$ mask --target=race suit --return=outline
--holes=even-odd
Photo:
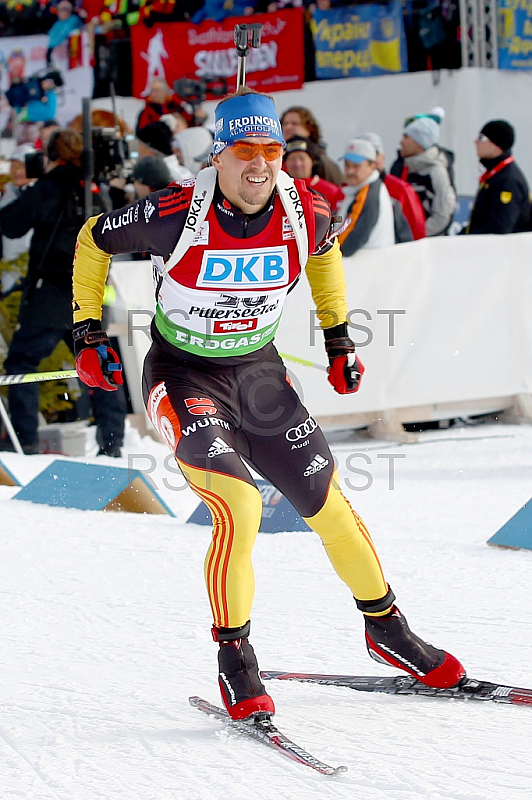
[[[230,203],[216,187],[204,222],[190,247],[165,275],[165,268],[190,218],[193,183],[171,185],[123,209],[88,220],[80,234],[74,270],[74,322],[100,318],[103,288],[112,254],[144,250],[153,256],[158,308],[152,324],[152,345],[144,364],[143,393],[149,418],[171,449],[190,487],[210,507],[214,531],[205,562],[205,575],[215,628],[240,628],[250,619],[254,588],[251,552],[261,520],[262,500],[247,464],[283,493],[322,540],[333,567],[352,592],[361,610],[379,615],[389,609],[391,596],[369,533],[338,488],[332,456],[322,432],[289,383],[284,365],[272,342],[287,292],[297,283],[301,270],[294,232],[276,189],[262,211],[248,216]],[[304,214],[310,251],[306,269],[321,326],[327,328],[346,321],[345,285],[339,248],[326,239],[332,213],[324,198],[295,180],[298,214]]]

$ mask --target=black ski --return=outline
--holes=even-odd
[[[273,679],[282,680],[290,680],[327,685],[347,687],[358,691],[405,695],[412,695],[469,700],[490,701],[497,703],[532,705],[532,689],[514,687],[496,683],[465,678],[457,687],[441,689],[426,686],[410,676],[382,677],[325,674],[316,674],[299,672],[261,671],[261,677],[265,680]]]
[[[322,774],[331,775],[337,775],[347,771],[347,766],[332,767],[320,761],[280,732],[273,724],[269,714],[260,714],[248,720],[232,720],[225,709],[216,706],[197,696],[193,696],[189,698],[190,704],[201,711],[222,721],[236,731],[261,742],[300,764],[307,766]]]

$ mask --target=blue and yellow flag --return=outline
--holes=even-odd
[[[335,8],[325,11],[314,10],[312,15],[311,24],[316,54],[316,76],[320,79],[372,76],[407,71],[407,55],[401,2],[396,0],[388,5],[361,5]]]

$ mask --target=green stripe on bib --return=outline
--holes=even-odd
[[[262,328],[250,329],[251,323],[256,323],[256,319],[244,321],[240,320],[217,322],[213,322],[213,328],[220,327],[221,331],[206,333],[191,330],[173,323],[157,305],[155,320],[156,327],[165,340],[177,348],[199,356],[220,357],[244,355],[259,349],[273,339],[280,321],[280,317],[272,324]]]

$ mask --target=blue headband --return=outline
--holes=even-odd
[[[269,137],[284,145],[280,123],[274,103],[270,98],[260,95],[249,94],[236,97],[224,102],[217,107],[215,113],[215,127],[213,151],[214,155],[222,151],[227,145],[249,136]]]

